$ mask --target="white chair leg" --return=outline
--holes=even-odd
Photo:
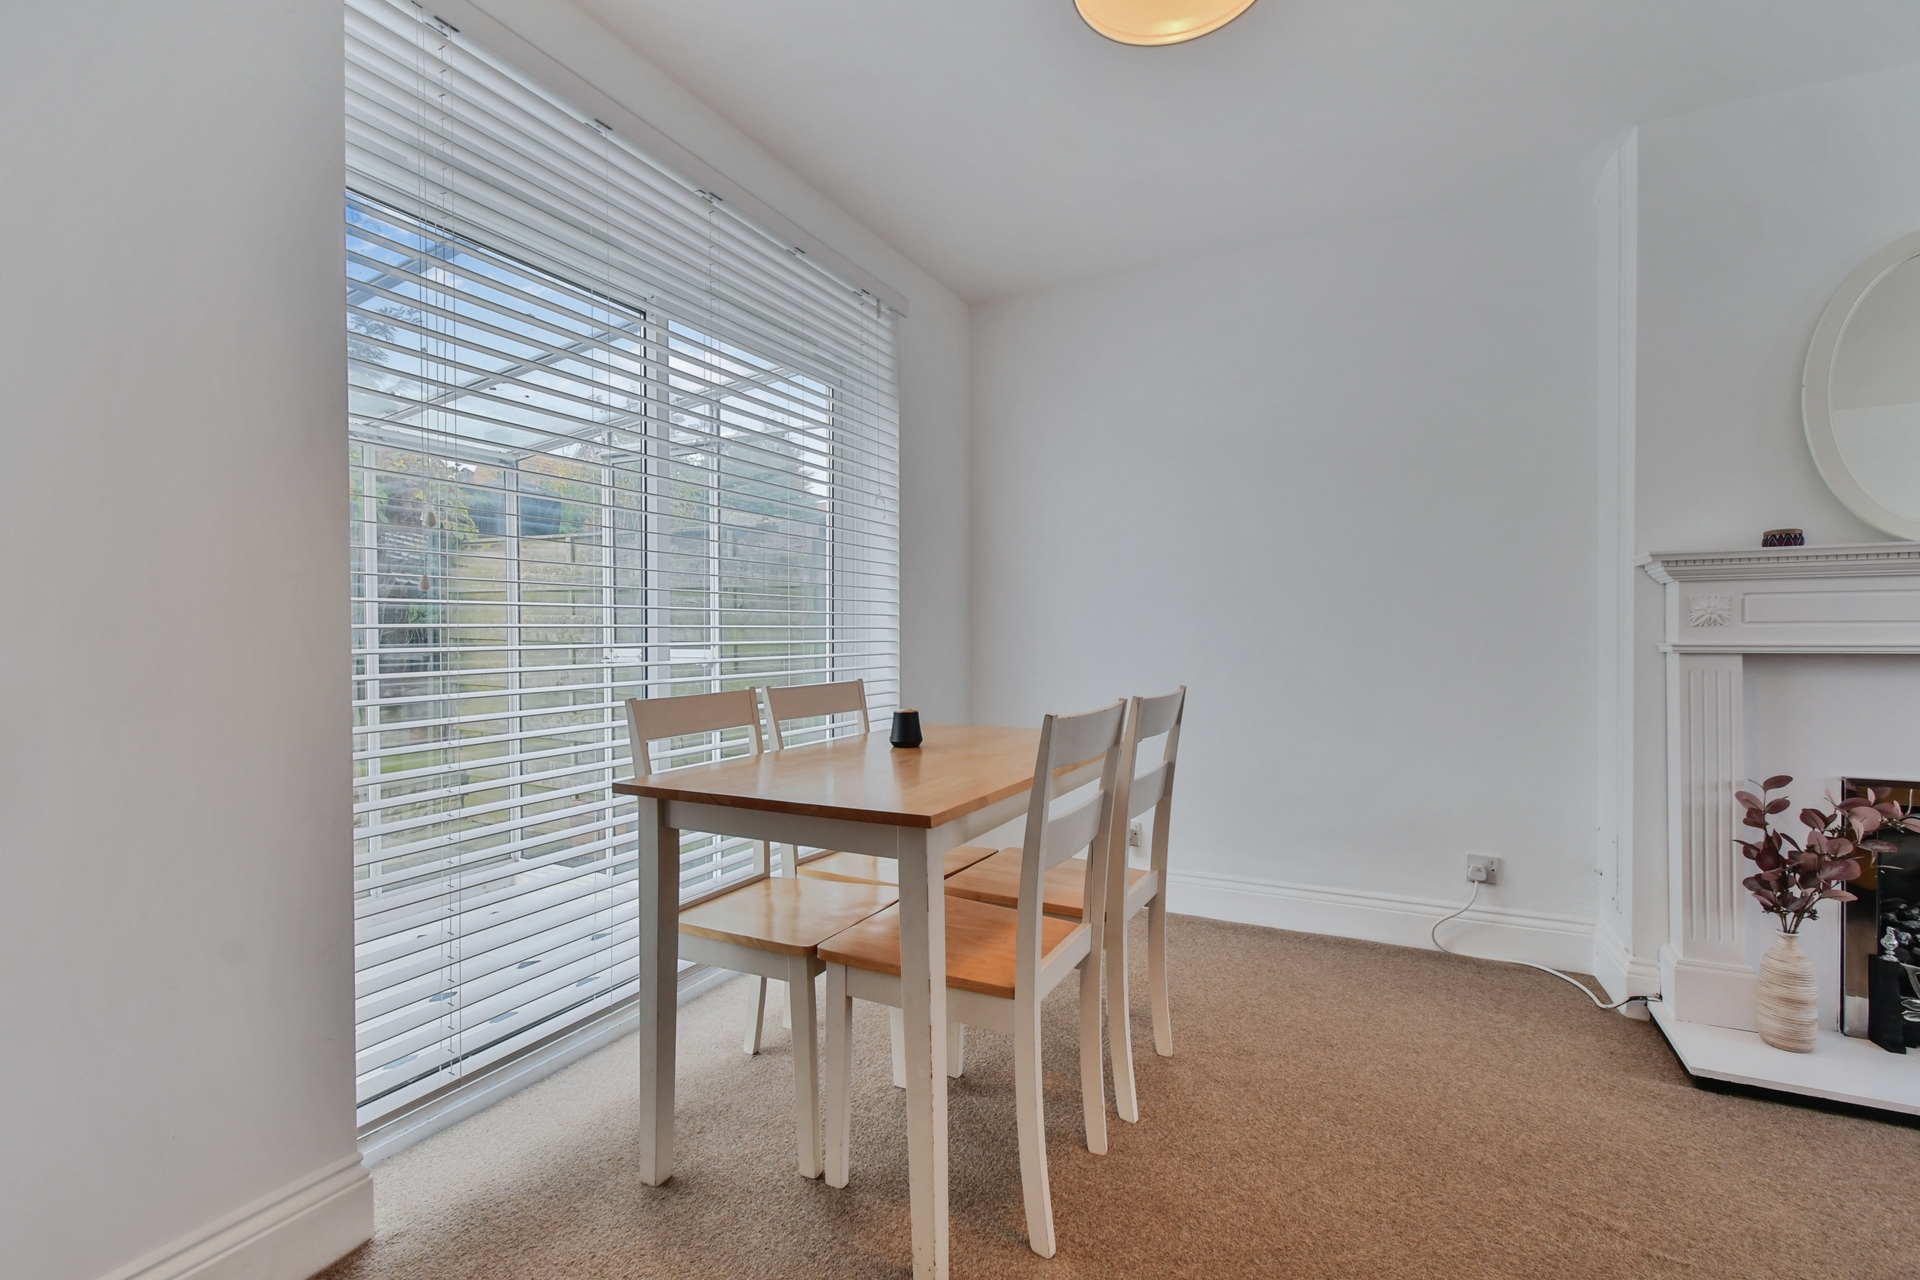
[[[956,1079],[962,1077],[964,1065],[964,1046],[965,1024],[950,1021],[948,1026],[947,1055],[947,1073],[950,1078]]]
[[[906,1086],[905,1043],[904,1014],[900,1008],[889,1006],[889,1012],[891,1036],[892,1080],[894,1087],[905,1090]]]
[[[1114,1085],[1115,1111],[1124,1122],[1137,1123],[1139,1116],[1131,1047],[1130,994],[1126,940],[1126,922],[1115,913],[1107,919],[1106,957],[1105,961],[1107,1032]]]
[[[754,978],[755,994],[750,1004],[750,1018],[743,1045],[743,1051],[750,1056],[757,1055],[760,1049],[763,1022],[768,993],[768,980],[763,977]]]
[[[825,1180],[830,1187],[843,1188],[848,1185],[850,1174],[851,1044],[851,999],[847,994],[846,967],[829,964],[826,969],[825,1018],[825,1112],[823,1118],[824,1160]]]
[[[1155,1051],[1160,1056],[1173,1056],[1173,1047],[1167,981],[1166,950],[1166,889],[1163,881],[1159,891],[1150,901],[1148,950],[1149,984],[1153,1018]]]
[[[815,989],[806,958],[795,958],[790,963],[790,977],[786,984],[794,1033],[793,1038],[796,1138],[801,1175],[808,1178],[819,1177],[822,1171],[819,1083],[817,1076],[818,1050],[816,1037],[817,1019],[814,1003]]]
[[[1038,1003],[1031,996],[1017,1001],[1015,1039],[1016,1114],[1023,1195],[1030,1246],[1041,1257],[1052,1257],[1055,1250],[1046,1154]]]
[[[1093,1154],[1105,1154],[1107,1150],[1106,1103],[1104,1088],[1104,1067],[1101,1038],[1101,958],[1097,940],[1092,952],[1080,966],[1080,1033],[1081,1083],[1087,1147]]]
[[[781,1012],[782,1025],[784,1029],[792,1030],[792,1004],[782,989],[786,984],[778,980],[769,980],[769,999],[776,1002]]]

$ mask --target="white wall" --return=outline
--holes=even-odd
[[[1422,944],[1438,903],[1465,902],[1464,855],[1471,849],[1504,859],[1503,882],[1482,897],[1506,929],[1465,927],[1455,936],[1468,946],[1586,966],[1593,906],[1595,723],[1594,173],[1575,160],[1489,202],[974,306],[973,718],[986,723],[1035,723],[1041,714],[1188,683],[1190,699],[1175,831],[1176,909]]]
[[[1807,347],[1818,319],[1839,283],[1861,260],[1920,223],[1920,66],[1745,101],[1641,126],[1639,153],[1639,354],[1637,511],[1643,552],[1755,546],[1766,527],[1803,526],[1809,545],[1888,540],[1846,510],[1821,481],[1804,439],[1799,394]]]
[[[899,359],[901,383],[901,552],[902,706],[921,709],[925,723],[967,723],[971,683],[969,498],[970,464],[970,326],[967,306],[936,285],[919,293],[913,313],[901,322]]]
[[[371,1188],[357,1162],[352,1121],[348,687],[346,673],[340,14],[334,5],[181,0],[167,5],[10,5],[0,54],[0,360],[6,464],[0,468],[0,542],[6,546],[4,604],[0,949],[8,1048],[0,1067],[0,1271],[37,1280],[93,1280],[288,1191],[296,1196],[237,1228],[244,1237],[306,1212],[246,1255],[268,1276],[306,1275],[371,1231]],[[182,1275],[178,1257],[146,1274]]]
[[[1637,376],[1632,512],[1636,553],[1756,547],[1765,528],[1804,527],[1809,545],[1888,540],[1850,514],[1826,488],[1806,448],[1799,386],[1811,333],[1836,287],[1861,260],[1920,224],[1920,66],[1756,98],[1641,126],[1638,144]],[[1664,689],[1660,589],[1640,574],[1635,588],[1632,950],[1642,962],[1652,962],[1667,932]],[[1772,762],[1789,748],[1777,728],[1749,741],[1769,758],[1750,761],[1757,772],[1832,775],[1860,766],[1849,753],[1795,749],[1798,765]],[[1919,659],[1882,660],[1872,671],[1904,673],[1886,691],[1911,724]],[[1909,734],[1902,778],[1920,773],[1920,737]],[[1767,677],[1768,689],[1784,678],[1780,667]],[[1895,762],[1882,751],[1873,757],[1890,770]]]
[[[0,472],[8,662],[0,665],[4,727],[0,1011],[14,1036],[0,1072],[0,1272],[43,1280],[284,1279],[308,1275],[371,1232],[371,1196],[353,1132],[343,310],[341,13],[331,2],[265,7],[226,0],[183,0],[163,7],[15,6],[0,51],[0,367],[8,464]],[[964,716],[967,704],[967,318],[966,307],[565,4],[498,0],[532,37],[571,54],[678,139],[906,296],[911,314],[901,325],[904,690],[935,718]]]

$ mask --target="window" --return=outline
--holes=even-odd
[[[408,4],[353,0],[348,9],[348,302],[358,1101],[365,1128],[532,1045],[622,1007],[638,979],[634,809],[609,789],[628,769],[623,699],[863,676],[876,712],[897,700],[897,459],[890,315]],[[682,892],[700,892],[750,870],[749,846],[687,832],[682,849]],[[684,763],[740,749],[735,743],[688,739],[675,754]]]

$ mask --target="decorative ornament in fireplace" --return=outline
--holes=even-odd
[[[1731,598],[1726,595],[1703,595],[1688,597],[1689,625],[1695,627],[1718,627],[1731,625]]]

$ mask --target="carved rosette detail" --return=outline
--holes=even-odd
[[[1729,595],[1703,595],[1689,597],[1687,601],[1689,625],[1693,627],[1718,627],[1731,625],[1732,601]]]

